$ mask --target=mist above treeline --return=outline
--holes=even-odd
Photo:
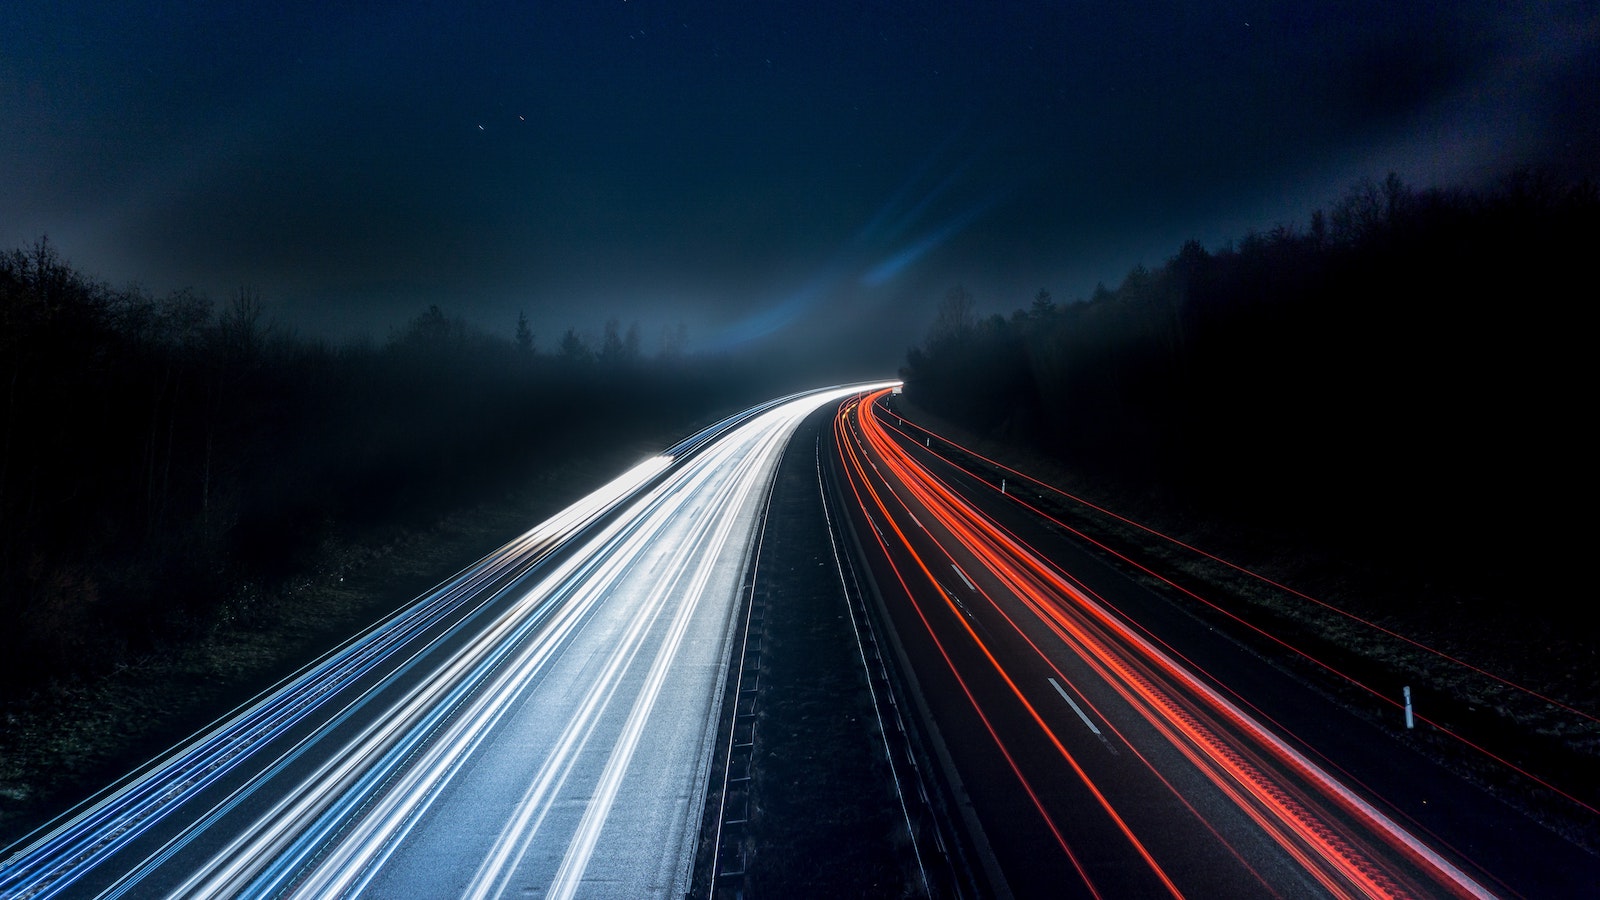
[[[1283,226],[1210,250],[1190,241],[1160,268],[1135,268],[1120,285],[1062,304],[1043,293],[1009,316],[978,317],[968,294],[955,289],[904,368],[908,398],[973,430],[1037,450],[1081,474],[1164,505],[1258,522],[1355,553],[1408,557],[1423,569],[1463,571],[1493,585],[1513,584],[1534,560],[1559,561],[1576,542],[1551,513],[1587,501],[1582,299],[1594,290],[1583,264],[1600,242],[1600,204],[1595,189],[1522,174],[1493,191],[1413,190],[1395,179],[1363,185],[1303,226]],[[244,584],[270,584],[304,570],[327,544],[400,523],[422,523],[504,492],[544,468],[620,446],[654,451],[722,413],[821,381],[772,352],[718,357],[685,353],[680,330],[650,336],[614,320],[598,338],[534,336],[523,320],[491,335],[431,306],[383,339],[333,345],[277,328],[248,289],[220,303],[185,291],[160,298],[88,279],[43,241],[0,255],[0,376],[5,387],[0,479],[0,689],[15,697],[53,679],[84,676],[217,626]]]
[[[681,330],[649,338],[613,320],[596,341],[571,330],[542,348],[523,319],[506,336],[490,335],[431,306],[381,341],[366,340],[334,345],[281,330],[265,315],[261,298],[247,289],[219,304],[187,291],[154,298],[136,288],[114,289],[83,275],[44,241],[0,255],[0,377],[5,389],[0,457],[0,618],[0,691],[23,692],[56,678],[92,674],[216,626],[242,584],[270,584],[308,568],[329,539],[351,539],[392,523],[422,524],[525,483],[543,469],[579,456],[618,454],[619,466],[662,448],[717,417],[803,385],[753,359],[684,354]]]
[[[1116,493],[1191,517],[1217,516],[1363,560],[1376,560],[1415,573],[1419,584],[1451,583],[1467,611],[1516,609],[1577,568],[1579,540],[1569,521],[1592,500],[1589,422],[1594,355],[1584,347],[1595,277],[1589,264],[1600,241],[1600,194],[1594,183],[1569,184],[1523,171],[1490,190],[1412,189],[1395,178],[1361,184],[1304,225],[1280,226],[1213,250],[1189,241],[1158,268],[1137,267],[1118,285],[1076,302],[1058,304],[1045,291],[1009,316],[978,317],[971,296],[958,287],[946,297],[925,342],[909,351],[903,371],[908,399],[980,434],[1027,448]],[[1558,616],[1565,604],[1550,601],[1539,608]]]

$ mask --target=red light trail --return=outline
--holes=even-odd
[[[1378,802],[1343,783],[1224,693],[1221,683],[1146,635],[1089,587],[1063,572],[929,470],[879,421],[875,406],[887,390],[843,407],[834,428],[849,491],[899,589],[885,603],[903,604],[904,621],[915,622],[1046,830],[1089,896],[1121,894],[1129,883],[1173,896],[1214,894],[1216,873],[1179,853],[1168,830],[1187,827],[1144,811],[1148,803],[1109,778],[1104,764],[1090,765],[1040,706],[1038,672],[1048,672],[1050,684],[1091,728],[1095,726],[1061,686],[1065,684],[1106,727],[1108,745],[1137,759],[1148,781],[1239,869],[1262,895],[1293,895],[1313,884],[1335,897],[1493,896],[1468,867],[1419,839],[1378,808]],[[1059,786],[1065,777],[1077,782],[1124,847],[1113,867],[1103,864],[1107,849],[1084,852],[1068,833],[1081,834],[1085,808],[1063,801]],[[939,579],[953,570],[967,590],[967,600]],[[1198,775],[1211,788],[1204,800],[1193,800]],[[1240,822],[1249,822],[1256,834],[1240,838]],[[1133,859],[1145,874],[1128,875]],[[1219,802],[1233,811],[1218,815]]]

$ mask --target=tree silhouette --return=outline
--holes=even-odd
[[[610,443],[611,431],[626,432],[627,440],[669,436],[685,425],[794,386],[763,381],[759,369],[710,360],[692,367],[682,357],[644,377],[638,326],[610,328],[611,357],[630,375],[628,391],[587,362],[591,351],[575,329],[566,331],[557,357],[531,359],[531,329],[519,314],[521,337],[492,337],[432,304],[393,332],[382,346],[356,340],[336,348],[275,330],[258,291],[243,286],[219,308],[191,291],[155,298],[137,289],[114,290],[75,271],[46,238],[32,246],[0,254],[0,618],[13,626],[0,631],[0,707],[55,678],[83,678],[238,622],[240,585],[255,584],[248,603],[260,603],[261,588],[327,565],[331,537],[347,540],[500,495],[531,470]],[[594,416],[602,398],[614,415]]]
[[[559,344],[559,351],[562,358],[569,362],[585,362],[590,360],[591,352],[585,339],[573,328],[569,327],[564,333]]]
[[[1464,527],[1469,522],[1537,520],[1536,498],[1562,496],[1578,471],[1573,392],[1585,379],[1574,308],[1545,302],[1532,315],[1516,302],[1572,296],[1563,274],[1600,239],[1600,190],[1591,182],[1565,186],[1535,175],[1515,176],[1495,190],[1413,189],[1391,174],[1381,182],[1360,181],[1303,230],[1289,224],[1254,232],[1214,253],[1189,240],[1161,268],[1134,267],[1116,290],[1098,284],[1089,299],[1054,308],[1043,293],[1007,319],[976,320],[969,295],[958,286],[939,306],[925,342],[909,350],[903,371],[908,399],[980,432],[1025,442],[1081,472],[1209,509],[1275,522],[1370,552],[1484,569],[1486,558],[1515,560],[1517,552],[1490,553],[1489,538],[1513,545],[1533,538]],[[1462,489],[1486,471],[1514,480],[1518,489],[1485,494]]]
[[[514,342],[518,351],[524,355],[531,354],[534,349],[534,336],[524,311],[519,311],[514,337]]]

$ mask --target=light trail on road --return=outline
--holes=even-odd
[[[1039,480],[897,416],[897,426],[917,432],[932,447],[944,448],[1000,473],[994,489],[1003,492],[1011,502],[1067,532],[1218,613],[1399,712],[1407,709],[1403,697],[1378,690],[1355,675],[1256,625],[1237,612],[1071,526],[1035,505],[1020,491],[1004,492],[1007,475],[1032,488],[1038,497],[1051,496],[1142,533],[1199,560],[1203,560],[1325,612],[1351,625],[1399,643],[1419,658],[1411,666],[1419,669],[1439,661],[1488,681],[1525,699],[1591,722],[1600,722],[1600,717],[1549,695],[1361,616]],[[1414,713],[1414,719],[1453,739],[1469,750],[1561,797],[1588,814],[1600,814],[1594,802],[1460,734],[1452,725],[1421,713]],[[984,476],[939,454],[968,477],[984,482]]]
[[[0,896],[13,897],[245,896],[497,896],[537,889],[543,896],[681,896],[688,884],[740,582],[763,498],[790,433],[808,413],[862,391],[844,386],[781,399],[733,417],[644,463],[468,568],[455,578],[100,796],[12,853],[0,867]]]
[[[965,763],[993,774],[967,782],[1010,780],[1008,810],[1030,809],[1048,838],[1032,838],[1033,853],[1052,846],[1084,896],[1212,896],[1485,897],[1493,895],[1469,864],[1415,836],[1379,807],[1378,801],[1347,785],[1236,701],[1211,676],[1161,647],[1081,581],[1062,571],[932,473],[878,420],[875,405],[886,391],[843,407],[835,425],[841,461],[863,521],[862,539],[880,554],[894,587],[884,589],[903,638],[925,662],[922,677],[945,690],[934,702],[988,741],[963,741],[985,759]],[[1016,835],[1016,820],[1005,819],[1004,835]]]

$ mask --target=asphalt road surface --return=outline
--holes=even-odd
[[[932,441],[878,408],[887,392],[847,405],[835,426],[847,510],[928,728],[938,745],[968,837],[986,862],[987,894],[1024,897],[1600,897],[1596,858],[1402,746],[1388,731],[1352,714],[1265,657],[1115,570],[988,481],[963,472],[931,452]]]
[[[794,428],[810,412],[851,395],[855,389],[829,389],[774,401],[723,422],[650,460],[479,562],[454,579],[8,851],[0,872],[0,894],[8,897],[293,896],[476,897],[677,897],[689,886],[742,577],[776,463]]]
[[[1600,897],[1597,859],[1401,745],[1262,653],[1135,582],[985,476],[961,470],[878,406],[885,396],[854,386],[785,397],[730,418],[640,465],[5,852],[0,897],[288,896],[471,897],[891,896],[1102,897]]]

